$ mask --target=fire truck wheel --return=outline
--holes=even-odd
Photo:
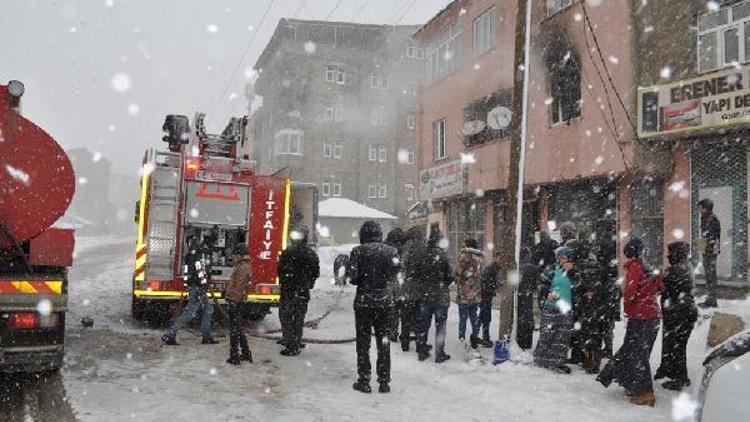
[[[133,319],[138,321],[142,321],[144,317],[146,305],[142,300],[132,297],[131,306],[131,315]]]

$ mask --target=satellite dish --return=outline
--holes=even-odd
[[[512,113],[510,109],[501,105],[490,110],[487,115],[487,124],[491,129],[496,130],[502,130],[508,127],[511,121]]]
[[[484,130],[487,124],[482,120],[471,120],[465,122],[463,128],[463,134],[466,136],[472,136],[477,134]]]

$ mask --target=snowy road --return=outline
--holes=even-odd
[[[134,323],[129,317],[129,300],[132,242],[100,241],[79,248],[76,266],[71,270],[70,311],[68,319],[66,362],[60,377],[27,382],[4,393],[25,397],[15,411],[20,419],[8,414],[10,420],[72,420],[72,412],[81,421],[154,420],[242,420],[251,418],[266,421],[284,420],[315,421],[348,420],[456,420],[479,421],[496,420],[519,421],[671,421],[672,399],[677,396],[656,386],[657,408],[638,408],[628,404],[619,388],[604,389],[580,369],[566,377],[524,364],[474,366],[462,361],[455,337],[457,312],[451,307],[448,329],[448,351],[454,358],[442,365],[417,361],[414,352],[405,353],[393,345],[392,394],[363,395],[350,389],[356,375],[354,344],[328,345],[309,344],[298,358],[283,358],[278,354],[279,348],[273,341],[250,338],[255,363],[237,368],[227,366],[227,339],[222,328],[215,329],[220,345],[203,346],[192,331],[180,333],[180,347],[163,347],[159,340],[161,330]],[[316,318],[340,301],[317,330],[306,330],[305,336],[317,338],[353,337],[352,288],[340,289],[329,284],[331,267],[327,265],[312,298],[308,319]],[[689,364],[694,385],[701,379],[700,367],[708,324],[702,324],[691,337]],[[276,311],[263,322],[255,325],[254,330],[278,328]],[[86,314],[96,319],[94,329],[83,329],[78,321]],[[45,418],[45,403],[55,403],[53,419]],[[659,344],[652,355],[652,365],[658,364]],[[747,302],[738,302],[734,305],[747,309]],[[619,344],[623,330],[618,326]]]

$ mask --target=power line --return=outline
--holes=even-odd
[[[417,0],[412,0],[410,4],[404,9],[400,16],[397,20],[393,25],[395,26],[399,24],[410,10],[416,3]]]
[[[343,0],[339,0],[335,5],[334,7],[325,18],[324,20],[327,21],[329,20],[341,5],[343,2]]]
[[[582,9],[584,13],[585,22],[587,23],[591,33],[600,59],[606,72],[609,82],[612,87],[619,102],[636,136],[638,132],[637,126],[634,122],[615,85],[611,74],[604,58],[596,35],[593,26],[589,17],[585,2],[581,2]]]
[[[300,4],[293,14],[292,18],[297,18],[297,17],[306,4],[307,2],[307,0],[302,0],[300,3]]]
[[[259,23],[255,29],[240,58],[237,62],[232,72],[220,95],[215,103],[209,116],[213,116],[216,112],[229,89],[233,81],[235,75],[242,65],[255,41],[260,30],[275,0],[270,0],[263,14]]]

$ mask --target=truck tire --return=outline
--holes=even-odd
[[[131,299],[131,315],[134,320],[139,321],[143,321],[144,318],[146,305],[145,302],[133,296]]]

